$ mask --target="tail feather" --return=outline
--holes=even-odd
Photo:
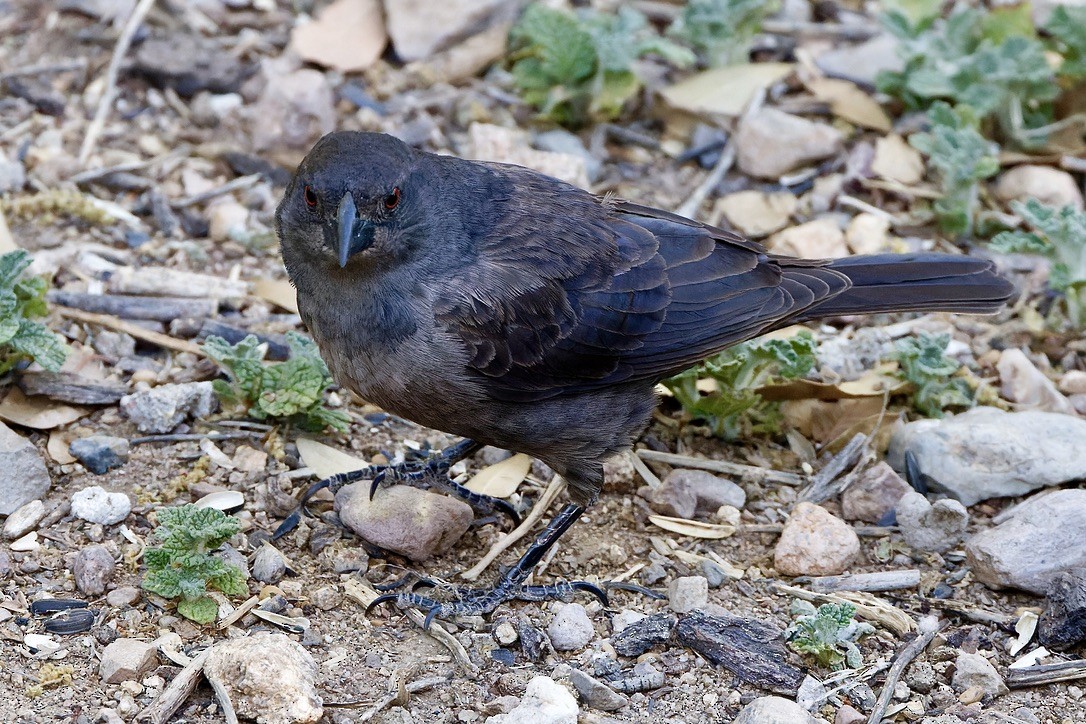
[[[1011,296],[1015,288],[1009,281],[999,275],[991,261],[973,257],[928,253],[911,254],[887,254],[849,257],[832,261],[825,268],[846,276],[851,283],[851,287],[804,310],[794,321],[802,321],[849,314],[920,311],[940,311],[970,313],[995,313]],[[806,273],[810,270],[800,267],[793,271],[785,267],[785,275]]]

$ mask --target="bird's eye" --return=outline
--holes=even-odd
[[[386,209],[390,211],[396,208],[400,202],[401,198],[401,190],[396,186],[384,199],[384,205]]]
[[[317,207],[318,199],[316,194],[310,185],[305,185],[303,193],[304,201],[308,207],[313,208]]]

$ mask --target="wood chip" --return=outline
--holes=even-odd
[[[512,495],[527,476],[531,468],[532,460],[530,456],[520,453],[483,469],[463,485],[474,493],[500,498],[506,498]]]

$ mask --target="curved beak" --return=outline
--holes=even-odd
[[[336,219],[339,263],[341,267],[345,267],[351,256],[368,248],[373,244],[374,239],[375,227],[372,221],[359,218],[356,205],[351,192],[346,192],[337,208]]]

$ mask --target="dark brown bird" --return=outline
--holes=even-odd
[[[900,311],[994,312],[1011,296],[1012,286],[983,259],[930,253],[809,260],[772,255],[761,245],[726,231],[653,208],[598,196],[523,167],[469,161],[417,151],[387,135],[341,131],[322,138],[300,165],[276,213],[283,260],[298,293],[300,313],[339,383],[396,415],[464,438],[429,469],[443,474],[449,464],[486,444],[529,454],[548,464],[569,482],[571,500],[520,562],[491,590],[464,592],[460,601],[442,604],[411,594],[400,594],[398,602],[431,608],[430,616],[491,610],[504,599],[569,593],[569,587],[523,587],[522,582],[543,553],[600,493],[605,459],[630,447],[646,426],[656,403],[656,383],[729,346],[800,321],[849,314]],[[411,471],[388,471],[403,479]]]

